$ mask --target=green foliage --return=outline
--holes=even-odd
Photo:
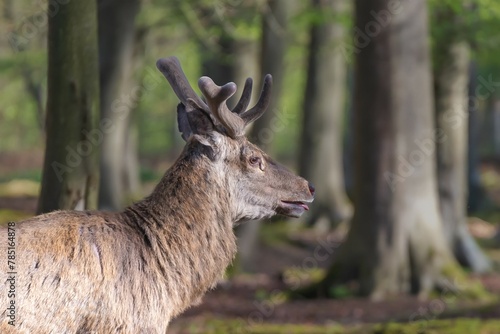
[[[141,155],[150,156],[164,155],[177,150],[183,143],[178,134],[176,120],[176,109],[177,99],[163,77],[156,69],[154,65],[159,57],[175,55],[180,59],[187,76],[193,87],[197,87],[196,80],[201,75],[200,64],[202,56],[199,45],[200,40],[216,45],[223,34],[231,34],[232,38],[257,40],[260,36],[261,23],[259,14],[263,9],[263,1],[225,0],[216,2],[210,1],[150,0],[143,4],[136,22],[140,33],[145,35],[141,64],[134,70],[138,84],[154,75],[159,81],[153,88],[143,92],[138,104],[136,118],[139,130],[139,147]],[[42,43],[46,33],[41,31],[36,43],[31,43],[23,52],[15,53],[10,50],[0,54],[0,129],[3,139],[0,143],[0,151],[6,151],[30,149],[43,149],[44,138],[38,122],[36,103],[28,94],[21,70],[28,69],[36,82],[44,86],[46,69],[46,50]],[[308,24],[307,11],[298,9],[299,14],[289,25],[291,40],[290,47],[286,56],[286,70],[282,99],[279,105],[282,126],[275,132],[272,141],[280,159],[295,161],[300,130],[304,81],[306,64],[306,47],[308,36],[308,29],[303,28],[303,24]],[[23,7],[26,14],[33,14],[34,8]],[[331,12],[328,16],[332,20],[335,15]],[[199,32],[192,29],[196,26],[200,26]],[[349,14],[341,17],[351,20]],[[186,17],[186,12],[195,24]]]
[[[163,56],[175,55],[180,58],[191,84],[196,88],[196,80],[200,75],[200,40],[209,45],[216,45],[224,34],[230,34],[232,38],[257,40],[260,36],[261,22],[260,13],[265,9],[263,1],[235,0],[209,1],[149,0],[143,3],[136,22],[140,33],[146,36],[141,65],[135,69],[136,78],[139,82],[152,72],[161,82],[151,90],[144,93],[139,102],[136,120],[139,127],[140,151],[142,155],[152,156],[164,154],[178,149],[182,142],[177,134],[176,115],[175,111],[177,100],[164,79],[154,66],[156,59]],[[7,48],[0,53],[0,130],[2,136],[0,151],[42,148],[44,138],[38,123],[36,104],[27,92],[21,70],[28,69],[37,83],[44,83],[46,70],[45,31],[41,30],[24,51],[16,53]],[[353,23],[352,11],[337,13],[332,11],[310,9],[310,1],[295,3],[294,14],[288,26],[290,42],[285,61],[286,68],[282,98],[278,106],[283,126],[273,134],[272,144],[279,160],[296,161],[302,118],[303,91],[306,75],[306,49],[311,25],[330,21],[338,22],[350,30]],[[492,73],[500,68],[500,59],[496,54],[500,44],[498,33],[500,26],[500,3],[493,0],[476,0],[477,8],[473,10],[468,5],[456,0],[429,0],[433,44],[443,40],[443,36],[465,39],[476,46],[475,57],[483,72]],[[13,27],[21,32],[24,18],[28,18],[39,11],[39,7],[33,8],[28,1],[19,1],[20,13]],[[437,15],[443,7],[460,17],[458,23]],[[344,45],[340,43],[332,48]]]
[[[476,57],[482,68],[488,68],[489,72],[500,70],[500,59],[498,56],[498,52],[500,45],[500,39],[498,32],[500,29],[500,4],[498,1],[490,0],[477,0],[477,7],[476,19],[474,27],[475,37],[474,43],[476,47]]]
[[[0,151],[11,151],[15,150],[40,147],[42,135],[38,122],[37,107],[35,102],[28,93],[26,89],[26,82],[22,75],[27,72],[34,77],[33,80],[41,83],[43,76],[44,63],[46,57],[44,53],[36,52],[24,52],[23,54],[7,55],[0,58],[0,132],[2,136],[0,143]]]
[[[217,42],[226,37],[234,39],[258,39],[260,35],[260,18],[259,13],[262,9],[263,1],[228,0],[216,1],[188,1],[172,0],[173,9],[183,17],[184,22],[192,33],[193,37],[205,45],[209,45],[213,48],[217,48]]]
[[[457,1],[447,0],[443,1],[431,0],[429,1],[431,17],[431,39],[433,58],[433,65],[435,69],[441,69],[443,63],[447,63],[450,56],[448,54],[450,45],[461,41],[470,44],[473,38],[472,31],[472,21],[475,20],[475,16],[468,13],[472,10],[466,6],[464,1]]]
[[[0,209],[0,226],[2,226],[9,222],[14,221],[20,221],[28,218],[33,216],[29,214],[24,212],[6,209]]]
[[[429,10],[431,21],[431,38],[434,54],[434,61],[439,60],[439,53],[443,46],[449,43],[462,40],[468,43],[472,46],[473,56],[480,66],[481,70],[491,73],[500,70],[500,58],[496,55],[500,46],[500,39],[497,34],[500,28],[500,3],[493,0],[463,0],[459,1],[453,0],[429,0]]]
[[[336,12],[330,8],[315,8],[310,5],[309,2],[302,2],[302,7],[292,19],[292,23],[296,25],[302,29],[308,29],[312,25],[318,25],[331,22],[339,23],[348,28],[352,27],[353,21],[353,16],[350,11],[340,12]]]

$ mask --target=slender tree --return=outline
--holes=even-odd
[[[201,70],[203,75],[209,75],[217,84],[223,84],[231,81],[236,83],[238,87],[243,87],[247,77],[254,77],[257,70],[257,58],[258,54],[257,37],[252,28],[252,21],[258,14],[260,6],[252,2],[233,2],[201,3],[190,1],[174,0],[175,9],[183,18],[193,38],[197,41],[201,57]],[[236,97],[229,100],[229,105],[235,102]]]
[[[468,190],[467,209],[468,213],[476,213],[483,208],[485,203],[488,200],[480,178],[479,163],[480,165],[479,152],[478,147],[480,146],[479,133],[480,121],[478,105],[478,100],[474,101],[469,100],[469,105],[467,147],[468,156],[467,169],[467,180]],[[469,72],[468,95],[471,98],[475,98],[478,85],[477,84],[477,75],[478,77],[477,65],[473,60],[469,65]]]
[[[99,41],[99,52],[101,97],[100,101],[102,122],[110,122],[113,126],[107,131],[103,132],[100,170],[101,170],[99,202],[99,207],[114,210],[120,209],[125,203],[125,195],[138,191],[138,168],[136,147],[133,134],[129,130],[133,126],[132,115],[142,93],[141,88],[133,79],[134,67],[137,63],[135,55],[136,37],[135,18],[139,10],[139,0],[99,0],[98,17],[99,27],[98,31]]]
[[[46,143],[41,192],[37,213],[47,212],[59,209],[93,209],[97,207],[97,202],[99,175],[98,161],[99,155],[99,147],[95,140],[99,122],[99,84],[97,30],[97,8],[95,0],[73,1],[60,5],[58,15],[49,16],[48,51],[48,94],[46,118]]]
[[[4,19],[9,20],[13,20],[14,18],[14,1],[12,0],[4,0],[3,3],[2,10]]]
[[[460,273],[444,236],[439,208],[435,170],[436,164],[431,67],[428,39],[427,4],[423,1],[406,1],[397,6],[391,0],[356,0],[356,27],[361,31],[370,28],[368,41],[357,51],[354,104],[355,144],[355,212],[348,235],[325,279],[310,292],[327,294],[333,284],[352,279],[359,279],[360,293],[380,300],[390,294],[413,293],[424,295],[434,288],[449,282],[450,275]],[[385,21],[374,20],[373,13],[386,13]]]
[[[278,107],[281,94],[284,72],[285,53],[287,48],[287,41],[288,33],[287,28],[291,4],[292,0],[267,0],[262,10],[261,25],[262,33],[261,38],[260,61],[260,77],[262,78],[269,73],[273,75],[273,88],[271,94],[271,101],[269,106],[267,112],[254,123],[249,137],[256,144],[267,151],[273,151],[271,146],[273,121],[278,116],[280,111]],[[238,239],[239,259],[239,269],[245,272],[249,272],[254,271],[256,260],[256,251],[259,241],[258,237],[262,221],[251,221],[253,222],[239,226],[237,230]]]
[[[299,166],[300,174],[316,185],[316,199],[307,218],[307,222],[311,225],[317,222],[321,218],[326,218],[331,225],[350,219],[352,214],[352,209],[345,193],[343,166],[342,134],[345,106],[347,62],[343,54],[333,46],[341,44],[346,37],[347,29],[339,18],[346,14],[349,8],[348,0],[313,0],[312,5],[314,10],[322,15],[322,19],[313,23],[310,33],[307,79],[304,98],[303,111],[303,122]]]
[[[440,24],[434,33],[434,46],[433,50],[436,123],[441,139],[437,143],[437,165],[440,209],[442,216],[445,235],[449,245],[460,263],[476,272],[482,272],[490,269],[490,263],[468,231],[467,220],[467,152],[469,116],[469,104],[473,105],[478,101],[468,99],[468,90],[470,55],[470,47],[467,41],[466,27],[464,21],[464,16],[445,2],[440,2],[433,7],[433,18]]]
[[[290,12],[291,0],[268,0],[263,8],[261,23],[262,30],[260,56],[260,75],[262,79],[268,73],[273,74],[273,89],[271,98],[271,102],[266,113],[254,123],[250,135],[250,137],[255,144],[267,151],[272,150],[269,132],[273,130],[271,122],[277,117],[280,111],[278,107],[282,91],[284,72],[285,74],[285,54],[287,49],[288,39],[288,23]]]

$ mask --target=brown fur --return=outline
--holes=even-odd
[[[7,275],[3,269],[7,264],[7,232],[5,228],[0,229],[0,264],[2,268],[0,279],[0,333],[132,333],[165,333],[170,320],[202,297],[205,292],[216,284],[235,255],[236,247],[232,227],[241,220],[268,217],[278,213],[296,216],[301,214],[300,207],[285,205],[281,201],[312,201],[312,196],[308,183],[274,162],[259,149],[242,137],[234,139],[215,131],[201,135],[191,135],[181,156],[167,172],[150,196],[118,213],[65,211],[52,212],[16,224],[16,313],[15,326],[9,325],[6,308],[9,304]],[[260,165],[255,165],[250,157],[259,157]]]

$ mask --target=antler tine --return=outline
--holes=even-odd
[[[183,71],[179,61],[176,56],[171,57],[159,59],[156,64],[157,68],[161,71],[170,84],[175,93],[180,100],[184,105],[188,105],[194,103],[198,108],[203,109],[209,111],[207,106],[194,91],[188,81]],[[188,101],[192,99],[192,102]]]
[[[245,82],[245,83],[241,97],[237,104],[232,110],[233,113],[240,115],[244,112],[245,112],[247,108],[251,98],[251,96],[253,81],[251,78],[247,78]]]
[[[244,121],[245,125],[249,124],[259,118],[267,109],[269,105],[271,98],[272,76],[269,74],[267,74],[264,79],[263,87],[258,101],[256,105],[252,108],[242,114],[241,117]]]
[[[244,128],[245,124],[242,118],[232,112],[227,106],[226,102],[236,91],[236,85],[231,82],[221,86],[216,85],[211,78],[204,76],[199,79],[198,83],[199,87],[207,101],[210,110],[215,117],[224,127],[230,137],[235,138],[244,134]]]

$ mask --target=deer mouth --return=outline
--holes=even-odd
[[[280,204],[276,210],[278,214],[281,214],[286,216],[293,217],[297,218],[301,216],[304,212],[309,210],[309,208],[305,201],[295,201],[281,200]],[[312,201],[306,201],[309,203]]]

